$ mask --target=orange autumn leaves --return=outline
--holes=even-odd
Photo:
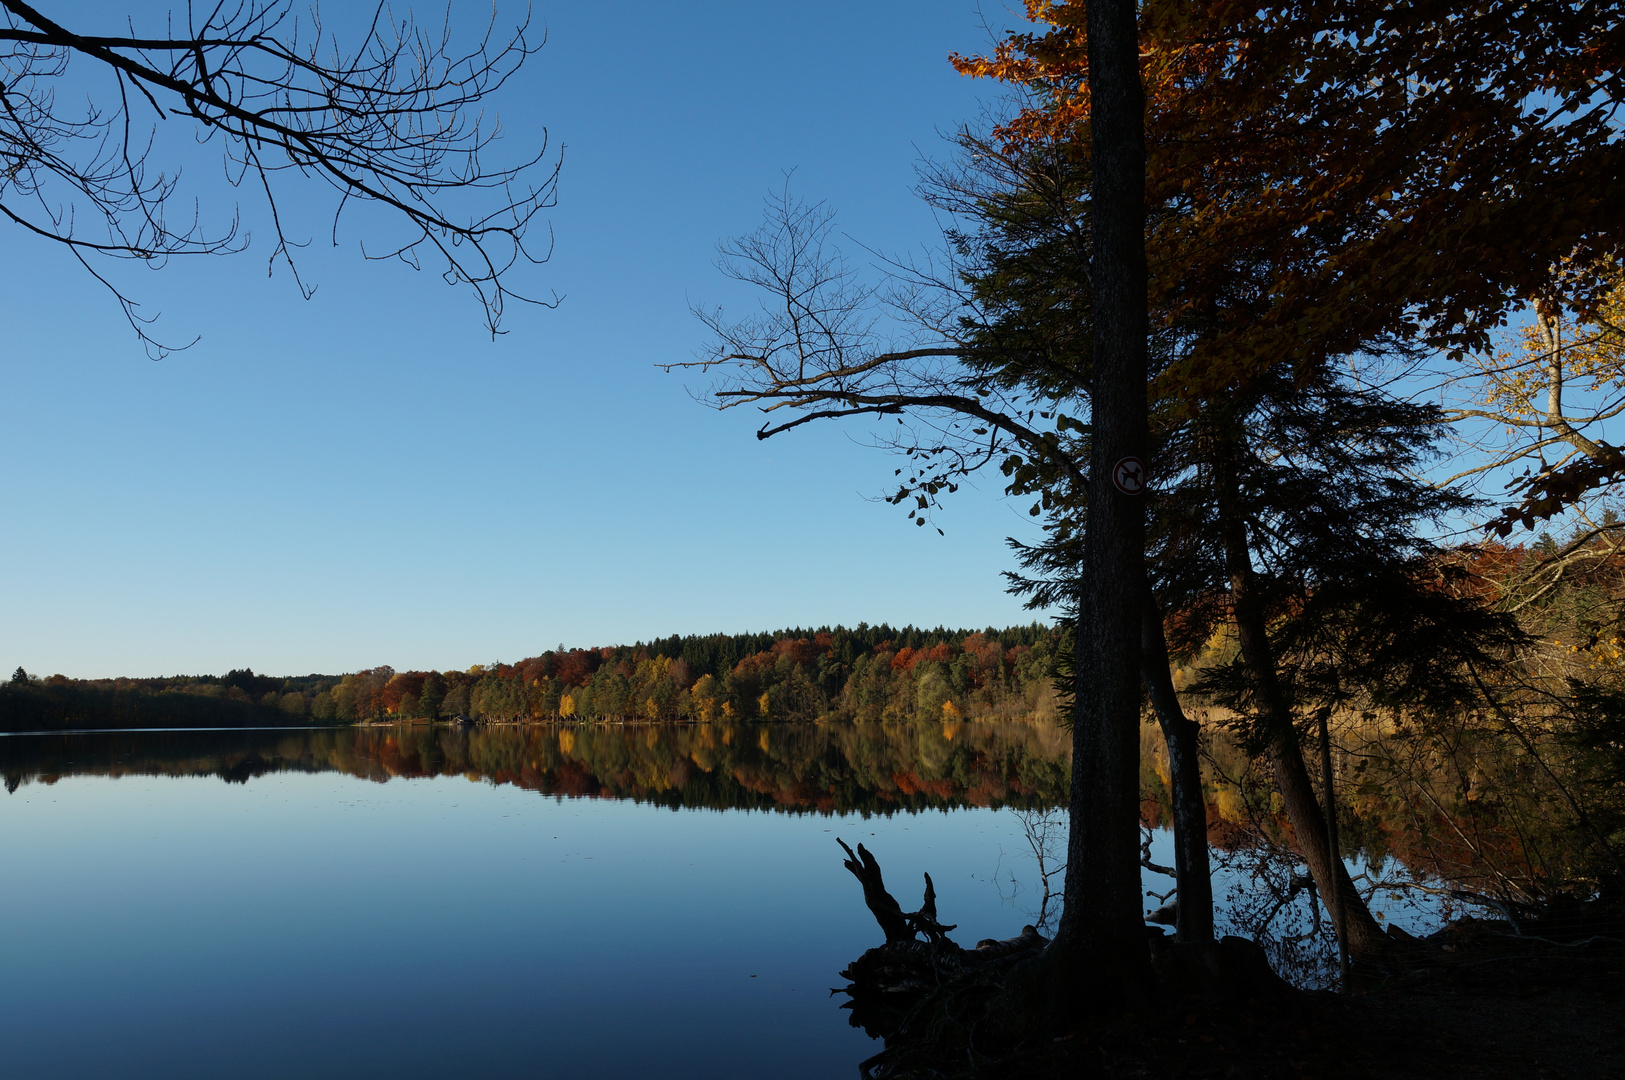
[[[1177,417],[1273,364],[1310,365],[1404,341],[1455,352],[1479,350],[1515,305],[1537,294],[1556,263],[1598,267],[1621,248],[1625,203],[1616,196],[1625,158],[1611,110],[1619,95],[1622,44],[1620,4],[1394,3],[1328,0],[1272,6],[1151,0],[1141,6],[1141,56],[1147,103],[1147,237],[1153,329],[1180,342],[1151,389],[1152,401]],[[1032,31],[1011,34],[986,56],[952,58],[961,73],[1017,85],[1029,103],[993,132],[1008,153],[1062,154],[1078,166],[1089,161],[1086,5],[1066,0],[1027,0]]]

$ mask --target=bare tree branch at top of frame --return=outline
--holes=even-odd
[[[539,147],[513,163],[493,165],[482,160],[502,129],[482,108],[540,45],[527,39],[528,18],[506,35],[496,34],[495,12],[480,38],[459,49],[452,40],[449,7],[440,22],[426,26],[377,4],[355,45],[343,48],[314,6],[301,18],[287,0],[227,0],[170,14],[161,34],[113,33],[65,26],[21,0],[0,0],[0,215],[22,229],[65,246],[114,295],[151,357],[167,354],[134,301],[92,264],[95,256],[132,259],[160,268],[171,256],[227,254],[243,250],[249,241],[235,212],[217,229],[205,225],[195,204],[182,210],[178,169],[154,160],[158,122],[191,119],[203,144],[220,139],[229,182],[260,194],[275,234],[267,269],[286,264],[307,299],[315,290],[302,279],[294,251],[307,242],[290,236],[275,180],[282,172],[325,181],[338,193],[331,226],[335,244],[340,217],[352,201],[384,206],[408,227],[399,241],[362,253],[368,259],[398,259],[418,269],[430,256],[447,282],[472,288],[495,335],[509,300],[554,305],[510,290],[504,276],[519,263],[544,263],[551,251],[527,248],[527,234],[541,211],[553,205],[559,165],[542,130]],[[490,190],[478,210],[460,211],[448,205],[459,192]],[[89,102],[79,96],[85,66],[107,81]]]

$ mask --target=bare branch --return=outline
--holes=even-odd
[[[891,502],[915,495],[914,517],[934,506],[938,493],[1005,453],[1036,461],[1080,492],[1087,486],[1082,442],[1065,434],[1085,427],[1064,417],[1060,401],[1043,399],[1032,387],[1044,381],[998,380],[989,345],[975,339],[981,313],[964,286],[966,268],[955,262],[945,269],[883,259],[879,285],[864,282],[833,241],[834,213],[826,205],[801,202],[787,188],[768,196],[766,221],[757,231],[719,246],[719,265],[725,275],[757,289],[758,311],[742,319],[730,319],[719,309],[696,305],[693,311],[711,333],[711,344],[693,361],[660,366],[714,372],[720,380],[700,399],[721,410],[752,404],[771,416],[787,410],[793,417],[764,424],[757,434],[761,440],[822,420],[871,416],[896,416],[906,435],[879,440],[916,463]],[[1075,395],[1076,377],[1049,380]],[[1052,362],[1034,353],[1032,368]],[[1053,431],[1038,421],[1054,421]]]
[[[314,6],[302,24],[288,0],[241,0],[188,13],[184,31],[160,35],[78,33],[19,0],[0,0],[0,213],[28,231],[81,251],[160,266],[171,256],[227,254],[248,245],[235,213],[219,228],[205,228],[197,214],[174,216],[180,170],[153,166],[157,123],[190,119],[204,144],[218,136],[233,185],[252,175],[276,234],[269,261],[287,264],[308,297],[293,254],[303,243],[288,236],[276,178],[285,171],[329,184],[339,196],[332,231],[336,243],[338,218],[352,202],[371,202],[392,210],[409,228],[406,236],[367,258],[397,258],[416,268],[425,250],[441,261],[444,280],[472,288],[494,335],[509,300],[552,306],[556,302],[513,291],[504,276],[521,262],[543,263],[551,251],[527,249],[529,227],[555,200],[559,158],[549,154],[545,129],[533,155],[492,167],[482,159],[501,137],[501,128],[481,110],[541,44],[527,40],[528,17],[504,37],[495,36],[495,17],[466,51],[453,49],[449,7],[439,27],[399,20],[381,3],[375,6],[356,47],[342,51]],[[58,103],[56,87],[83,63],[110,78],[107,109],[92,103],[76,110]],[[479,211],[453,209],[460,195],[493,191]],[[143,128],[132,113],[132,101],[150,106],[157,120]],[[128,317],[133,302],[110,283]],[[142,341],[164,353],[135,320]],[[86,221],[102,235],[86,236]]]

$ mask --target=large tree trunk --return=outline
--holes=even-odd
[[[1233,469],[1227,461],[1220,463],[1218,493],[1220,527],[1239,646],[1268,735],[1268,750],[1277,784],[1300,851],[1307,863],[1319,894],[1341,928],[1350,958],[1357,963],[1380,963],[1388,951],[1389,941],[1355,888],[1339,853],[1333,853],[1328,843],[1326,821],[1304,761],[1302,745],[1278,675],[1264,617],[1255,589],[1246,525],[1239,512],[1239,492]]]
[[[1144,515],[1142,498],[1115,490],[1112,469],[1125,456],[1144,458],[1146,445],[1147,281],[1144,236],[1144,98],[1140,77],[1135,3],[1130,0],[1093,0],[1087,9],[1093,178],[1093,321],[1092,448],[1085,565],[1081,592],[1073,731],[1074,749],[1065,907],[1052,952],[1062,979],[1062,1010],[1090,1005],[1119,1006],[1149,993],[1151,973],[1141,899],[1138,848],[1138,732],[1140,709],[1140,596],[1144,571]]]
[[[1147,583],[1143,591],[1141,648],[1141,676],[1168,747],[1171,797],[1173,811],[1177,902],[1176,936],[1180,942],[1205,942],[1213,940],[1213,898],[1207,832],[1206,801],[1200,774],[1199,724],[1185,716],[1173,684],[1160,605]]]

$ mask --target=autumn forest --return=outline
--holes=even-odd
[[[628,646],[550,651],[518,662],[477,665],[465,671],[397,672],[385,666],[339,676],[267,677],[243,668],[218,676],[83,681],[54,676],[40,680],[20,671],[0,689],[0,730],[308,723],[322,724],[456,718],[490,722],[550,721],[893,720],[1054,720],[1053,661],[1060,634],[1039,624],[979,632],[860,626],[788,631],[772,634],[673,637]]]

